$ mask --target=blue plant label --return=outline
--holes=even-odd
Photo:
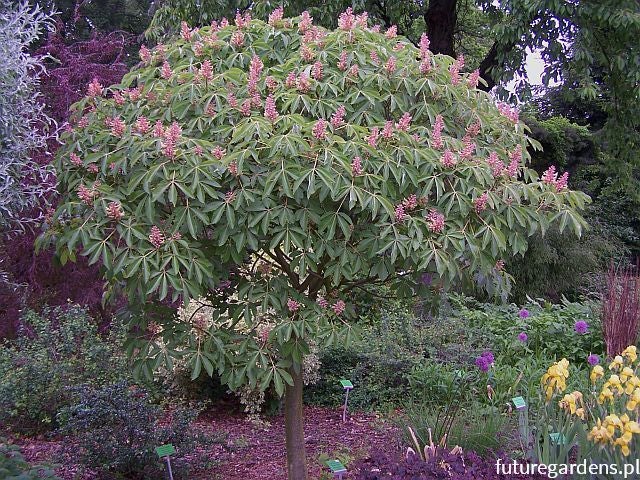
[[[156,447],[155,450],[157,454],[160,458],[168,456],[175,454],[176,450],[172,444],[166,444],[168,445],[164,445]]]
[[[523,398],[524,397],[519,396],[517,397],[512,398],[512,402],[517,410],[521,410],[525,408],[526,404]]]
[[[351,381],[343,379],[339,381],[340,382],[343,388],[346,389],[353,389],[353,385]]]
[[[338,460],[330,460],[326,462],[326,464],[333,473],[342,473],[347,471],[346,467]]]

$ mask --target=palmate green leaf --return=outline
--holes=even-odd
[[[111,91],[120,91],[125,101],[116,103],[111,94],[83,99],[75,108],[73,123],[84,115],[88,126],[64,133],[56,164],[61,196],[55,217],[59,257],[69,260],[80,247],[91,262],[100,262],[109,284],[122,286],[132,304],[148,307],[170,299],[183,302],[183,313],[195,302],[206,303],[206,333],[193,328],[191,320],[169,317],[162,326],[163,346],[187,356],[194,374],[219,372],[232,389],[246,383],[282,394],[291,380],[290,369],[300,365],[310,341],[333,344],[351,340],[356,282],[388,281],[399,296],[415,291],[414,279],[424,272],[441,277],[434,284],[452,286],[493,269],[499,259],[526,250],[527,237],[554,224],[579,232],[585,225],[578,212],[588,199],[579,192],[555,191],[522,163],[517,178],[493,174],[487,159],[492,152],[506,165],[517,146],[531,144],[522,127],[501,115],[490,95],[470,87],[464,75],[454,86],[448,67],[454,59],[433,55],[431,72],[422,74],[417,49],[404,40],[356,27],[349,42],[344,31],[323,31],[321,47],[314,38],[305,43],[317,56],[310,62],[302,59],[298,20],[270,25],[254,19],[242,30],[244,45],[231,45],[236,25],[219,28],[212,43],[210,25],[193,32],[190,41],[180,38],[166,44],[162,56],[157,48]],[[468,128],[480,121],[473,158],[460,159]],[[167,362],[150,346],[139,353],[154,360],[136,367],[143,373]],[[389,73],[368,55],[375,49],[383,60],[394,54],[398,70]],[[442,146],[435,145],[433,130],[437,118],[442,117]],[[455,155],[455,165],[445,166],[441,160],[447,148]],[[200,70],[207,60],[212,64],[212,77],[206,80]],[[489,197],[485,210],[473,202],[486,192]],[[141,87],[140,98],[131,102],[128,88]],[[342,126],[332,116],[342,107],[346,108]],[[267,98],[275,103],[275,118],[266,113]],[[111,130],[115,118],[124,122],[124,132]],[[347,69],[337,67],[343,51],[347,52]],[[318,297],[332,300],[328,309],[319,308]],[[316,60],[322,64],[322,77],[312,73]],[[82,166],[68,162],[72,152],[81,158]],[[251,62],[261,70],[250,83]],[[97,175],[86,168],[92,161],[99,167]],[[338,301],[345,302],[345,312],[333,309]],[[164,60],[172,74],[161,76]],[[143,116],[151,128],[139,127]],[[114,216],[114,205],[123,211]]]

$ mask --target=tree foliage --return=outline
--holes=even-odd
[[[41,61],[29,53],[28,48],[51,25],[50,16],[38,8],[30,8],[27,2],[14,3],[4,0],[0,4],[0,56],[3,60],[0,65],[0,230],[23,231],[34,220],[20,214],[41,204],[53,188],[50,171],[31,159],[30,152],[44,146],[49,134],[50,120],[45,114],[38,92],[41,74],[45,73]]]
[[[202,367],[210,373],[217,368],[233,389],[244,382],[266,388],[272,383],[280,394],[291,380],[286,368],[299,365],[311,339],[331,343],[351,336],[349,292],[373,283],[386,282],[401,294],[412,294],[425,288],[424,273],[437,278],[437,287],[460,281],[482,281],[493,287],[506,284],[501,259],[527,249],[527,236],[554,223],[580,233],[584,222],[576,212],[588,200],[583,194],[567,190],[554,175],[543,180],[523,165],[529,140],[513,113],[473,86],[473,77],[458,74],[453,59],[415,48],[406,39],[364,28],[365,18],[344,14],[342,28],[332,32],[306,24],[305,19],[261,21],[236,18],[236,25],[207,27],[194,31],[183,25],[183,39],[142,53],[144,63],[106,92],[93,83],[89,96],[74,106],[74,129],[67,134],[56,163],[62,197],[50,235],[55,235],[61,258],[73,257],[77,248],[93,263],[101,263],[111,284],[122,284],[133,302],[148,302],[149,298],[180,300],[204,298],[213,308],[212,318],[179,322],[165,318],[153,337],[144,336],[133,342],[147,372],[179,351],[190,358],[196,377]]]

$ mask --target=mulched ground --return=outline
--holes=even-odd
[[[189,480],[286,480],[286,458],[283,416],[268,417],[268,425],[258,425],[248,421],[246,415],[213,409],[202,414],[194,427],[212,435],[223,432],[227,435],[225,446],[218,443],[202,447],[192,456],[201,459],[211,459],[213,466],[193,472]],[[341,410],[316,407],[305,407],[305,436],[308,462],[311,479],[319,479],[327,469],[321,463],[325,459],[339,457],[348,460],[364,457],[372,449],[395,449],[398,444],[398,431],[389,421],[385,421],[377,414],[355,413],[343,424],[341,418]],[[41,462],[50,460],[61,453],[64,439],[20,439],[15,442],[20,445],[26,459],[31,462]],[[68,456],[64,466],[56,471],[65,480],[92,480],[100,477],[86,473],[79,475],[80,467],[74,464],[73,456]]]

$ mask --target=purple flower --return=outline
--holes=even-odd
[[[425,273],[422,274],[420,278],[420,281],[423,285],[428,286],[432,283],[433,277],[430,273],[425,272]]]
[[[481,357],[477,357],[475,361],[475,365],[483,372],[487,372],[490,368],[490,364],[487,360],[487,358],[480,356]]]
[[[483,372],[487,372],[491,366],[494,362],[494,354],[490,351],[484,351],[480,356],[475,359],[475,365]]]
[[[574,328],[577,333],[583,336],[586,332],[587,334],[588,326],[588,325],[586,321],[580,320],[575,323]]]
[[[518,340],[523,343],[526,343],[528,339],[528,335],[524,332],[521,332],[518,336]]]
[[[587,359],[589,365],[594,366],[598,364],[600,360],[599,356],[595,354],[590,354]]]
[[[520,318],[525,319],[529,317],[530,316],[530,312],[526,309],[525,310],[524,308],[519,311],[519,316]]]
[[[495,359],[493,353],[490,351],[484,351],[481,355],[481,357],[485,358],[488,362],[489,364],[493,364]]]

